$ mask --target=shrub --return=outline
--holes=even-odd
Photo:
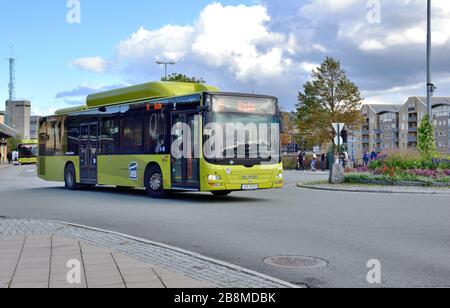
[[[298,166],[298,159],[295,157],[283,157],[282,160],[284,169],[287,170],[293,170],[297,168]]]
[[[424,160],[431,160],[437,156],[437,151],[435,139],[434,127],[427,114],[422,120],[420,125],[418,129],[418,148],[421,155]]]

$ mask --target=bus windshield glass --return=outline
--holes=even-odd
[[[20,145],[18,146],[19,158],[32,158],[37,157],[37,145]]]
[[[210,128],[217,131],[212,135],[219,136],[221,140],[216,140],[212,157],[206,157],[208,161],[214,164],[225,165],[254,165],[259,163],[268,162],[279,163],[280,138],[279,121],[277,100],[273,98],[214,95],[211,98],[211,111],[209,119]]]

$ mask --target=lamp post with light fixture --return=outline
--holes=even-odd
[[[160,65],[164,65],[164,73],[165,79],[163,80],[167,81],[168,79],[168,68],[167,70],[168,65],[174,65],[177,63],[173,61],[156,61],[156,64]]]

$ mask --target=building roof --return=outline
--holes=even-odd
[[[450,105],[450,97],[433,97],[432,100],[432,106],[445,105]],[[427,98],[425,97],[412,97],[418,99],[420,102],[426,106],[427,104]]]
[[[19,133],[19,132],[8,126],[0,123],[0,136],[13,137],[18,135]]]
[[[392,113],[396,113],[400,112],[402,105],[384,104],[368,104],[369,107],[377,114],[392,112]]]

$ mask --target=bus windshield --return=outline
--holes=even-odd
[[[19,158],[32,158],[37,157],[37,145],[29,145],[23,144],[18,146]]]
[[[279,163],[279,154],[280,144],[279,131],[280,120],[278,114],[277,100],[272,98],[228,96],[222,95],[216,95],[211,97],[211,112],[209,118],[209,123],[213,123],[217,127],[221,128],[223,137],[222,150],[215,152],[215,157],[206,157],[210,163],[222,165],[254,165],[264,162],[270,162]],[[234,127],[234,132],[230,133],[229,127]]]

